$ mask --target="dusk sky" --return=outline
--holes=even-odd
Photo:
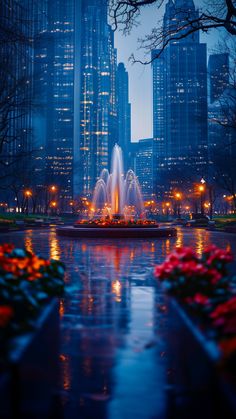
[[[140,17],[140,25],[132,30],[131,35],[124,37],[120,30],[115,32],[115,44],[118,51],[118,62],[124,62],[129,73],[130,91],[130,99],[132,110],[132,141],[135,141],[139,139],[152,137],[152,74],[151,65],[145,66],[137,63],[133,65],[128,61],[132,52],[137,57],[144,59],[143,51],[137,51],[138,44],[137,39],[144,36],[163,17],[164,7],[158,10],[156,5],[144,8]],[[216,30],[207,35],[201,35],[201,41],[208,43],[208,55],[217,43],[219,39],[219,34]],[[195,1],[195,5],[199,7],[204,2],[200,1]]]

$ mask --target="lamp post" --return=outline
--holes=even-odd
[[[51,203],[52,213],[55,214],[56,213],[57,203],[56,201],[52,201]]]
[[[169,215],[170,203],[168,202],[167,201],[165,205],[166,207],[166,213],[168,217]]]
[[[70,201],[69,203],[70,209],[71,207],[71,212],[74,213],[75,211],[74,206],[74,204],[75,206],[74,201]]]
[[[180,216],[180,203],[182,196],[183,195],[179,192],[176,192],[174,197],[176,201],[177,205],[177,214],[179,218]]]
[[[49,186],[48,190],[49,192],[49,196],[47,202],[48,202],[47,206],[47,210],[49,205],[51,208],[55,208],[56,207],[52,204],[54,203],[55,205],[56,194],[58,190],[57,186],[55,185],[50,185],[52,186]]]
[[[205,185],[202,183],[203,184],[199,185],[198,189],[200,193],[200,203],[201,211],[201,215],[204,215],[204,203],[203,201],[205,189]]]
[[[54,185],[53,184],[50,188],[50,191],[53,193],[57,191],[57,187]]]
[[[29,199],[32,195],[32,194],[31,190],[26,190],[24,193],[26,200],[26,213],[28,216],[29,212]]]

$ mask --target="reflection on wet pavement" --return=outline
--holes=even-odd
[[[150,419],[166,417],[166,396],[165,392],[167,368],[166,364],[165,341],[165,309],[163,298],[152,274],[155,264],[160,263],[175,246],[191,245],[200,255],[205,246],[213,242],[221,247],[230,246],[236,255],[236,237],[232,235],[196,230],[178,230],[177,238],[152,240],[78,240],[58,238],[54,229],[49,231],[43,230],[20,232],[13,235],[8,234],[2,235],[0,241],[13,242],[43,255],[64,261],[67,266],[67,275],[68,297],[60,303],[61,327],[61,351],[60,355],[61,375],[60,394],[65,418]]]

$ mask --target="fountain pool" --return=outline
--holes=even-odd
[[[77,221],[74,226],[61,227],[57,229],[57,233],[62,236],[81,237],[101,237],[105,238],[110,237],[120,238],[125,237],[139,238],[150,237],[161,237],[176,236],[176,228],[164,227],[160,228],[158,224],[154,221],[148,220],[145,217],[144,205],[140,186],[137,178],[134,172],[130,169],[124,176],[122,150],[117,144],[113,147],[111,170],[111,174],[107,169],[103,169],[94,189],[90,219]]]

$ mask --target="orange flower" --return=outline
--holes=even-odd
[[[0,306],[0,328],[2,328],[6,327],[9,322],[13,316],[14,313],[12,308],[9,306]]]

